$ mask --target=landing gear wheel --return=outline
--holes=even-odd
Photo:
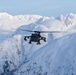
[[[29,41],[29,44],[31,44],[31,41]]]
[[[46,42],[46,38],[44,38],[44,42]]]
[[[26,37],[24,37],[24,40],[27,41]]]
[[[41,44],[39,40],[37,43],[37,45]]]

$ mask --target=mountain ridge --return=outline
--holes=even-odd
[[[15,16],[10,15],[11,18],[7,18],[9,17],[9,14],[5,13],[0,13],[0,19],[1,19],[0,24],[0,61],[0,73],[4,72],[3,71],[3,67],[5,60],[8,60],[9,64],[10,64],[10,68],[11,70],[19,67],[19,69],[13,74],[16,75],[35,75],[59,75],[75,75],[76,70],[75,65],[76,64],[75,59],[75,53],[76,45],[75,47],[76,41],[75,39],[76,35],[76,21],[75,23],[76,17],[75,19],[76,14],[72,14],[72,13],[66,16],[61,16],[56,18],[46,17],[41,16],[37,15],[34,16],[32,15],[28,17],[27,15]],[[49,31],[61,31],[61,32],[56,34],[57,33],[41,33],[41,35],[46,37],[47,42],[40,41],[41,43],[41,45],[36,45],[36,43],[29,44],[28,41],[24,41],[24,36],[33,34],[29,32],[25,32],[18,29],[32,30]],[[11,61],[13,64],[10,63]],[[3,18],[1,18],[2,15]],[[65,32],[62,32],[63,30]],[[4,14],[4,18],[3,16]],[[12,18],[13,17],[15,18]],[[20,66],[21,65],[23,66]]]

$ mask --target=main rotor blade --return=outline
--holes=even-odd
[[[18,30],[27,31],[28,32],[32,32],[43,33],[60,33],[62,31],[35,31],[22,29],[16,29]]]
[[[22,29],[16,29],[18,30],[27,31],[28,32],[32,32],[43,33],[59,33],[64,31],[35,31]]]
[[[34,32],[34,31],[22,29],[16,29],[19,30],[30,32]]]
[[[76,30],[71,30],[67,31],[40,31],[38,32],[45,33],[67,33],[72,32],[76,32]]]
[[[62,31],[38,31],[41,33],[60,33]]]

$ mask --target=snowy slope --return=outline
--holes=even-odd
[[[72,13],[65,16],[62,15],[56,18],[50,17],[45,17],[37,15],[21,15],[13,16],[6,13],[0,13],[0,61],[0,75],[3,71],[3,67],[5,60],[9,60],[8,61],[10,65],[10,70],[17,68],[18,68],[17,73],[16,71],[14,75],[48,75],[75,75],[75,56],[75,51],[76,47],[75,46],[76,42],[75,38],[76,36],[75,32],[76,33],[75,29],[76,27],[76,14],[72,14]],[[62,31],[62,32],[55,34],[57,33],[41,33],[41,35],[46,37],[47,38],[47,42],[46,43],[42,41],[41,40],[41,45],[36,45],[36,43],[29,44],[29,43],[24,41],[24,36],[27,35],[31,35],[31,33],[29,32],[25,32],[18,29],[32,30],[49,31],[55,30]]]
[[[20,74],[25,75],[76,75],[76,57],[75,59],[76,55],[76,45],[75,47],[76,43],[76,38],[75,40],[76,36],[76,33],[73,34],[69,35],[68,35],[64,37],[57,39],[56,39],[52,41],[51,41],[45,45],[45,46],[41,48],[37,51],[33,53],[31,57],[29,58],[29,62],[25,64],[19,69],[19,73],[16,75],[22,75]]]

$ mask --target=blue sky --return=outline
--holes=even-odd
[[[22,15],[27,14],[25,15],[30,14],[35,14],[45,16],[52,16],[56,17],[62,14],[63,15],[65,15],[71,13],[76,13],[76,0],[0,0],[0,12],[6,12],[12,15],[20,15],[24,14]]]

